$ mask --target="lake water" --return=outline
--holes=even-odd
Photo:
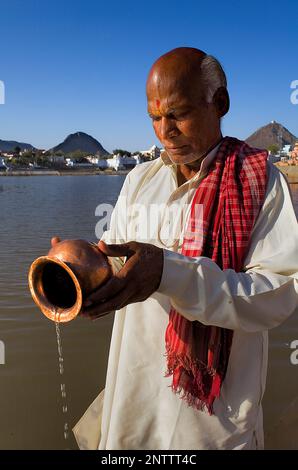
[[[54,234],[66,238],[81,238],[96,242],[95,227],[99,217],[94,216],[97,205],[104,202],[113,204],[116,200],[124,180],[124,176],[111,176],[100,175],[96,176],[30,177],[0,177],[0,210],[1,220],[0,243],[0,340],[5,348],[5,364],[0,364],[0,449],[52,449],[77,448],[72,432],[66,444],[63,427],[65,419],[62,412],[61,378],[57,370],[57,349],[55,324],[42,315],[32,301],[27,285],[27,271],[33,259],[48,252],[50,239]],[[110,337],[113,319],[112,314],[92,323],[80,318],[61,327],[64,363],[64,379],[67,386],[68,423],[70,428],[75,424],[95,397],[104,386]],[[270,333],[269,371],[264,406],[266,437],[267,447],[279,447],[286,446],[298,449],[298,366],[290,363],[290,343],[298,338],[298,315],[293,315],[288,321]],[[295,205],[298,211],[298,185],[292,185]],[[279,432],[286,425],[286,433]]]

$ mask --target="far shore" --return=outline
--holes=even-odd
[[[0,172],[0,176],[74,176],[107,175],[112,176],[123,175],[127,175],[131,169],[121,170],[116,171],[112,169],[101,170],[97,168],[66,169],[37,169],[36,170],[30,169],[18,169]],[[282,166],[277,164],[278,169],[286,176],[289,183],[294,184],[298,184],[298,166]]]
[[[6,177],[13,176],[84,176],[89,175],[87,176],[94,175],[124,175],[128,174],[130,170],[103,170],[90,168],[86,169],[40,169],[34,170],[30,169],[18,170],[13,170],[0,172],[0,176],[8,176]]]

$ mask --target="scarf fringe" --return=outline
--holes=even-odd
[[[211,416],[213,413],[213,401],[218,397],[220,392],[221,380],[217,381],[215,387],[212,384],[212,391],[210,394],[210,389],[204,390],[203,386],[207,381],[203,379],[207,376],[214,379],[216,375],[215,369],[211,367],[207,367],[205,363],[195,358],[191,358],[183,354],[179,354],[167,347],[166,355],[168,368],[165,374],[165,377],[174,376],[174,372],[182,368],[184,373],[188,373],[189,378],[186,390],[180,381],[173,380],[170,386],[173,392],[178,395],[187,402],[188,406],[194,407],[200,411],[207,411]]]
[[[166,352],[165,356],[167,359],[167,364],[168,370],[166,376],[173,374],[175,368],[181,366],[189,373],[192,373],[195,378],[196,372],[198,369],[207,374],[213,377],[216,373],[216,370],[212,367],[208,367],[204,362],[196,358],[192,358],[186,355],[181,353],[179,354],[174,351],[170,346],[166,345]]]
[[[177,387],[176,388],[173,384],[169,386],[171,387],[171,388],[174,393],[180,396],[180,398],[186,402],[188,406],[196,408],[199,411],[207,411],[211,416],[213,413],[213,401],[211,404],[206,402],[202,399],[197,396],[193,395],[191,392],[187,392],[181,387],[183,386]]]

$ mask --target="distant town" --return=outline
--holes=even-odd
[[[110,172],[126,171],[143,162],[155,159],[159,157],[162,149],[154,145],[150,149],[132,152],[122,149],[116,149],[111,153],[107,152],[97,140],[82,131],[68,136],[64,142],[49,150],[33,148],[29,143],[27,148],[26,144],[18,143],[13,148],[14,143],[7,141],[0,141],[0,170],[7,172],[43,170],[56,170],[60,171],[81,170],[97,170]],[[3,147],[7,150],[1,149],[1,142]],[[6,147],[12,147],[9,151]]]
[[[160,155],[161,149],[154,144],[150,149],[133,153],[134,154],[122,149],[116,149],[112,154],[101,156],[94,154],[88,154],[79,150],[66,154],[61,151],[51,154],[42,150],[31,150],[27,149],[21,150],[17,147],[13,152],[0,152],[0,167],[6,171],[12,170],[53,169],[59,170],[64,169],[88,169],[111,170],[119,171],[120,170],[128,170],[141,163],[158,158]]]

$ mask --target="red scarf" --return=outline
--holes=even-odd
[[[246,143],[227,136],[221,143],[220,147],[207,175],[200,184],[193,197],[188,225],[183,241],[182,254],[193,257],[203,256],[211,258],[222,270],[231,268],[237,272],[241,272],[248,248],[253,227],[263,203],[266,189],[266,168],[267,152],[251,148]],[[167,376],[173,375],[172,389],[191,405],[200,410],[207,409],[209,413],[213,414],[213,402],[219,394],[227,369],[234,331],[214,326],[206,326],[197,321],[189,321],[172,307],[169,316],[169,323],[165,334],[168,372]],[[202,217],[198,217],[199,208],[203,209]]]

